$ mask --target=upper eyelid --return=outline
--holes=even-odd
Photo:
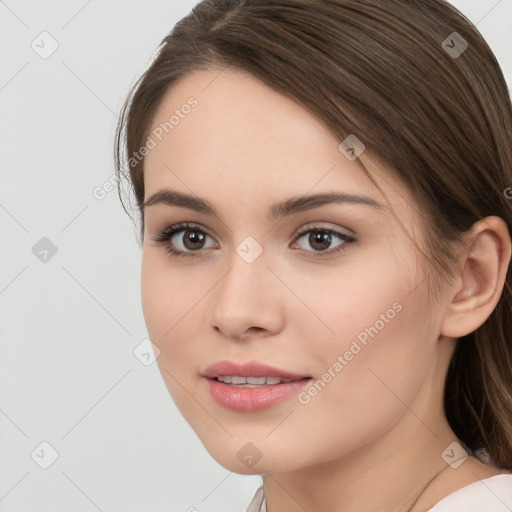
[[[315,223],[308,223],[304,226],[295,230],[293,235],[294,237],[301,236],[309,231],[316,230],[322,230],[336,232],[344,236],[351,238],[355,237],[355,232],[348,228],[341,228],[321,225],[322,222],[328,222],[326,221],[318,221]],[[174,231],[173,236],[182,231],[197,229],[199,231],[203,232],[215,240],[215,237],[210,233],[208,229],[199,224],[188,222],[184,222],[182,223],[178,223],[174,225],[169,225],[156,233],[164,234],[168,231]],[[349,231],[349,233],[343,233],[343,229]]]
[[[306,225],[296,230],[293,235],[293,244],[300,238],[301,238],[311,231],[326,231],[332,233],[336,237],[340,239],[344,242],[356,241],[357,239],[353,231],[347,228],[328,227],[320,225],[321,220],[315,223]],[[156,237],[151,238],[155,241],[165,243],[178,234],[183,232],[196,230],[202,232],[211,238],[218,245],[216,238],[208,232],[208,230],[199,224],[188,222],[184,222],[168,226],[161,231],[157,233]],[[343,232],[344,228],[351,232],[351,234],[345,233]],[[195,252],[199,253],[201,251],[191,251],[191,253]],[[170,231],[169,235],[165,234]]]

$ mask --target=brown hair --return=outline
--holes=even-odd
[[[455,257],[451,243],[481,218],[494,214],[504,219],[511,232],[512,210],[503,190],[512,185],[512,107],[505,79],[495,56],[475,26],[445,0],[229,0],[204,0],[176,25],[162,42],[150,67],[133,86],[121,112],[116,137],[116,169],[121,179],[129,166],[129,180],[141,219],[141,242],[144,234],[144,161],[132,157],[144,145],[153,117],[167,91],[189,72],[229,67],[248,72],[275,90],[297,101],[320,119],[341,142],[352,133],[377,155],[390,163],[400,179],[410,188],[423,212],[426,258],[435,280],[426,279],[431,289],[454,276]],[[512,470],[512,357],[511,272],[508,268],[504,289],[495,309],[479,329],[459,339],[446,376],[444,404],[449,424],[469,450],[486,449],[497,467]],[[360,158],[357,163],[375,184]]]

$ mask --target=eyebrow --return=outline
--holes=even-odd
[[[352,194],[336,192],[330,193],[322,193],[299,197],[293,197],[281,202],[272,205],[268,213],[268,217],[272,220],[276,220],[297,213],[305,212],[329,204],[337,204],[342,203],[363,205],[377,209],[385,208],[384,205],[369,197]],[[143,204],[143,209],[158,204],[187,208],[200,213],[211,215],[218,216],[216,208],[209,202],[204,199],[170,189],[161,189],[149,197]]]

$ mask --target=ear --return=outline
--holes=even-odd
[[[450,292],[453,297],[451,301],[447,306],[441,326],[441,335],[456,338],[464,336],[474,331],[484,323],[496,306],[501,295],[505,282],[507,270],[511,259],[511,241],[507,226],[504,220],[496,216],[489,216],[475,223],[463,236],[466,246],[462,253],[459,269],[462,269]]]

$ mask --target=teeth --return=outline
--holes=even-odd
[[[267,378],[265,377],[258,377],[260,378],[252,377],[247,377],[246,380],[248,384],[259,385],[264,385],[266,382]],[[271,382],[268,383],[271,384]]]
[[[293,379],[283,379],[276,377],[253,377],[231,376],[217,376],[216,379],[221,382],[232,385],[242,387],[256,387],[266,385],[275,385],[277,384],[291,382]]]

